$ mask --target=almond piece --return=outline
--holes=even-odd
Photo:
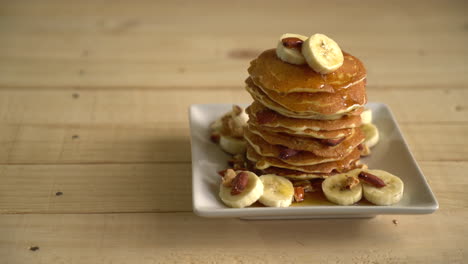
[[[285,148],[282,148],[279,154],[279,158],[282,159],[287,159],[298,154],[299,152],[300,151],[296,150],[284,147]]]
[[[233,180],[236,178],[236,173],[235,171],[231,169],[226,169],[222,178],[222,182],[223,186],[228,187],[232,187]]]
[[[288,37],[290,38],[285,38],[281,40],[284,47],[293,49],[297,49],[300,51],[302,47],[303,42],[304,41],[300,39],[295,37]]]
[[[335,146],[337,145],[346,139],[346,137],[341,137],[343,138],[331,139],[324,139],[320,140],[322,143],[328,146]]]
[[[215,143],[219,143],[220,139],[220,134],[215,132],[213,132],[210,136],[210,140]]]
[[[242,193],[243,189],[244,190],[248,183],[248,178],[249,176],[247,172],[243,171],[242,171],[234,178],[231,184],[232,188],[231,191],[231,195],[236,195]]]
[[[303,187],[301,186],[296,186],[298,187],[294,187],[294,200],[297,202],[302,202],[304,199],[305,192]]]
[[[361,171],[358,176],[359,178],[369,184],[373,185],[374,187],[381,188],[387,185],[385,183],[383,180],[376,176],[367,172]]]

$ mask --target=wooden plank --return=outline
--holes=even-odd
[[[203,85],[215,87],[219,85],[236,85],[244,78],[249,62],[266,47],[272,48],[277,35],[271,34],[256,41],[257,45],[245,45],[239,44],[243,38],[252,38],[248,35],[234,38],[217,38],[202,36],[198,38],[182,39],[174,38],[174,42],[184,43],[191,48],[175,47],[168,52],[165,48],[158,51],[155,47],[166,46],[165,39],[151,39],[128,36],[124,38],[108,37],[101,41],[101,37],[93,37],[99,45],[81,44],[83,36],[70,40],[71,45],[63,43],[62,36],[57,36],[55,41],[47,41],[42,37],[38,39],[16,37],[8,38],[11,42],[0,56],[2,60],[0,64],[0,86],[13,85],[18,87],[43,86],[87,86],[116,87],[166,85]],[[419,44],[430,42],[434,35],[429,35],[425,38],[420,38],[406,44],[416,48],[402,53],[392,49],[353,46],[361,43],[350,35],[348,40],[344,39],[342,43],[349,43],[346,47],[365,62],[369,80],[377,89],[384,89],[390,86],[417,87],[423,89],[427,87],[468,86],[465,67],[463,63],[468,57],[464,46],[448,52],[440,46],[435,49]],[[72,46],[73,49],[58,53],[71,54],[64,58],[53,58],[60,55],[49,56],[50,51],[42,52],[36,49],[34,54],[27,55],[31,47],[19,45],[16,43],[37,43],[38,40],[48,51],[52,45],[59,51],[61,46]],[[366,38],[377,47],[384,47],[395,39],[404,38],[407,33],[402,31],[401,35],[387,35],[381,39],[381,43],[373,43],[374,34]],[[441,42],[447,42],[468,44],[468,40],[462,38],[462,34],[442,36]],[[221,47],[217,49],[210,48],[209,41],[218,43]],[[146,48],[132,43],[152,43]],[[182,58],[176,54],[183,49],[185,54]],[[125,48],[121,48],[113,43],[119,43]],[[338,31],[337,36],[342,35]],[[362,38],[363,43],[367,40]]]
[[[124,165],[120,164],[106,165],[34,165],[0,166],[0,177],[2,181],[0,188],[0,213],[38,212],[55,213],[61,213],[80,212],[84,213],[99,212],[117,212],[126,211],[130,212],[191,211],[191,176],[190,163],[170,163],[168,164],[134,164]]]
[[[327,2],[311,5],[306,1],[291,3],[289,12],[295,15],[287,19],[271,20],[283,16],[283,5],[266,2],[253,4],[249,2],[238,3],[228,8],[215,1],[160,4],[146,0],[142,5],[115,4],[104,1],[98,3],[87,1],[73,4],[73,8],[56,1],[39,3],[9,3],[3,6],[0,15],[0,85],[29,86],[89,86],[116,87],[166,85],[237,85],[244,77],[250,59],[267,47],[274,47],[277,37],[284,32],[294,31],[310,34],[320,31],[335,37],[343,48],[359,56],[367,65],[370,82],[382,89],[392,86],[433,87],[458,86],[468,87],[465,62],[468,58],[464,8],[467,4],[453,1],[448,3],[434,2],[425,3],[424,14],[420,9],[421,3],[403,1],[399,4],[364,2],[348,5]],[[335,5],[341,6],[332,10],[339,19],[330,20],[326,10]],[[357,10],[366,14],[365,19],[356,17]],[[265,14],[263,5],[268,5],[269,13]],[[388,13],[392,14],[391,19],[382,19]],[[449,49],[440,43],[451,43]],[[375,32],[386,32],[377,37]],[[259,28],[251,24],[264,25]],[[238,14],[244,14],[240,20]],[[264,21],[270,21],[266,27]]]
[[[186,163],[160,164],[64,165],[0,165],[0,213],[100,213],[123,212],[152,212],[191,211],[191,180],[190,165]],[[459,176],[456,181],[448,181],[447,178],[462,175],[468,170],[468,162],[421,162],[420,164],[436,194],[441,207],[451,209],[468,207],[465,191],[468,186],[468,178]],[[55,195],[59,191],[63,195]],[[214,171],[213,177],[218,177]]]
[[[190,161],[187,110],[191,103],[215,103],[250,102],[250,96],[240,87],[217,89],[187,88],[158,90],[140,88],[134,90],[72,89],[22,90],[8,89],[0,90],[0,164],[29,163],[61,163],[120,162],[124,163],[170,161]],[[418,160],[466,160],[468,149],[465,137],[468,127],[468,106],[464,98],[468,97],[468,89],[430,89],[422,91],[416,89],[400,90],[375,90],[370,87],[369,92],[369,100],[386,102],[392,109],[401,125],[407,139]]]
[[[134,163],[171,162],[190,162],[190,142],[188,128],[188,123],[164,123],[145,125],[0,125],[0,164],[16,164],[85,163]],[[468,142],[466,138],[468,131],[468,123],[403,123],[401,127],[413,153],[418,161],[468,161]],[[385,132],[381,130],[382,136],[385,136]]]
[[[190,141],[186,124],[160,123],[148,125],[12,125],[0,126],[0,133],[3,137],[0,141],[0,164],[29,163],[120,163],[177,162],[190,162]]]
[[[197,217],[190,213],[162,214],[37,215],[8,215],[0,217],[0,254],[6,263],[198,263],[462,263],[467,259],[466,239],[468,232],[462,219],[466,219],[468,215],[467,210],[451,210],[447,209],[432,215],[412,216],[381,216],[371,219],[334,219],[283,221],[244,221],[236,219],[209,219]],[[30,251],[30,246],[38,246],[38,251]]]
[[[38,90],[34,89],[22,89],[10,88],[0,89],[0,123],[7,124],[100,124],[148,124],[155,125],[159,123],[186,123],[188,107],[192,104],[203,103],[249,103],[253,100],[243,87],[243,80],[239,79],[237,86],[205,87],[166,87],[162,89],[154,88],[130,87],[126,89],[110,90],[94,88],[70,88],[62,90],[50,88]],[[406,123],[433,122],[468,122],[468,104],[465,99],[468,95],[468,90],[460,87],[431,88],[420,90],[416,88],[379,90],[370,85],[367,90],[369,102],[384,102],[390,106],[398,121]]]

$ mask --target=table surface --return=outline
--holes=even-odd
[[[212,1],[3,1],[0,10],[0,263],[231,263],[319,262],[338,263],[461,263],[467,261],[468,171],[468,26],[466,1],[355,1],[252,1],[238,2]],[[368,96],[370,101],[383,102],[391,107],[413,152],[440,204],[440,209],[432,215],[387,215],[369,219],[246,221],[235,219],[207,219],[193,215],[191,203],[191,163],[187,109],[191,103],[247,103],[251,100],[243,85],[249,61],[264,49],[274,47],[278,37],[286,31],[309,35],[319,31],[331,36],[345,49],[363,60],[368,70]]]

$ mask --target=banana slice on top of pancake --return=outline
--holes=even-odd
[[[343,65],[344,59],[343,53],[338,45],[335,41],[323,34],[314,34],[307,39],[302,45],[301,51],[306,61],[311,68],[315,71],[322,74],[326,74],[331,73],[336,70]]]
[[[276,52],[277,56],[282,60],[288,63],[293,64],[299,65],[306,64],[305,59],[301,52],[301,47],[303,43],[308,37],[302,35],[289,33],[287,33],[282,35],[277,45]]]

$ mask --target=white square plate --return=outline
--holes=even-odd
[[[193,210],[197,215],[207,217],[236,217],[252,219],[325,218],[371,217],[381,214],[429,214],[438,209],[438,203],[427,182],[410,151],[392,114],[386,104],[376,103],[370,103],[366,106],[371,108],[373,113],[373,123],[378,127],[380,134],[380,141],[372,150],[372,154],[362,160],[372,169],[379,169],[388,171],[400,177],[405,184],[404,196],[398,204],[390,206],[362,205],[344,206],[328,206],[324,205],[302,206],[283,208],[260,207],[236,208],[229,208],[222,203],[218,196],[220,177],[217,172],[227,167],[227,159],[230,157],[215,144],[210,141],[210,132],[209,125],[215,120],[232,108],[232,104],[203,104],[191,105],[189,114],[191,131]]]

